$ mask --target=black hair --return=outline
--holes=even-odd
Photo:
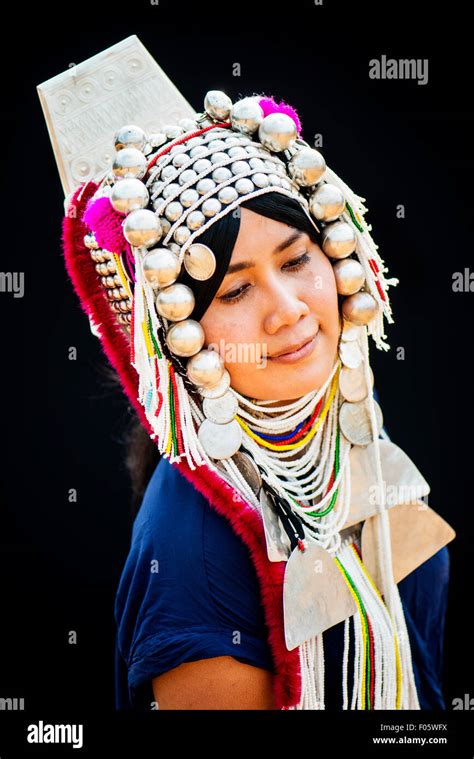
[[[306,233],[312,241],[321,244],[321,236],[318,232],[298,200],[277,191],[272,191],[245,201],[222,217],[196,238],[196,242],[206,244],[216,256],[216,270],[210,279],[201,282],[192,278],[183,267],[177,281],[191,287],[195,296],[195,306],[190,318],[199,321],[210,305],[227,271],[240,227],[240,215],[239,210],[241,206]],[[134,412],[125,438],[126,450],[125,464],[129,474],[132,492],[132,512],[137,513],[149,480],[161,457],[155,441],[151,439]]]

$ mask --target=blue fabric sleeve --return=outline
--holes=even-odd
[[[444,547],[399,582],[398,587],[404,611],[414,664],[414,673],[421,709],[446,709],[442,687],[444,660],[445,626],[448,598],[450,570],[450,556],[448,546]]]
[[[122,693],[116,700],[117,708],[133,708],[153,700],[151,685],[152,678],[184,663],[212,657],[229,655],[240,661],[272,671],[273,665],[257,577],[246,546],[234,532],[225,518],[220,516],[168,460],[162,457],[151,479],[133,526],[131,546],[118,588],[115,604],[115,617],[117,628],[116,673]],[[126,680],[128,688],[128,706],[124,692]]]

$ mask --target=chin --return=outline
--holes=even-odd
[[[252,380],[247,376],[246,381],[240,388],[231,381],[231,386],[241,394],[253,398],[261,400],[276,400],[287,401],[299,398],[312,391],[319,389],[327,379],[333,367],[333,362],[325,361],[323,367],[320,361],[315,365],[314,361],[307,365],[273,365],[257,371],[252,375]]]

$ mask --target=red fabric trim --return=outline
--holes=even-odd
[[[254,565],[259,583],[266,622],[269,633],[268,640],[273,656],[275,671],[273,687],[276,708],[280,709],[295,705],[301,698],[301,677],[298,648],[288,651],[284,638],[283,615],[283,596],[284,562],[270,562],[267,556],[265,539],[260,516],[240,497],[238,493],[205,465],[192,470],[186,461],[182,460],[173,464],[229,523],[246,545]],[[126,335],[116,320],[107,300],[88,249],[84,244],[84,235],[89,231],[82,218],[87,202],[99,185],[92,182],[80,186],[71,199],[69,208],[74,207],[75,213],[64,215],[62,226],[62,244],[66,268],[84,312],[99,325],[101,344],[108,359],[119,375],[124,390],[149,435],[153,432],[138,397],[137,372],[130,362],[130,348]]]

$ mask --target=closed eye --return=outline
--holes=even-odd
[[[244,285],[239,288],[229,292],[222,296],[217,299],[227,303],[235,303],[242,299],[250,289],[251,285]],[[287,269],[293,272],[302,269],[310,260],[310,256],[306,250],[304,253],[296,258],[292,259],[282,266],[283,270]]]

